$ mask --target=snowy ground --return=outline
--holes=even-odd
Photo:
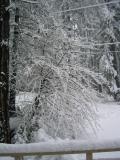
[[[99,125],[97,130],[96,135],[91,134],[90,138],[95,140],[106,139],[104,140],[108,139],[110,140],[119,139],[120,137],[120,107],[120,103],[114,102],[115,101],[111,101],[107,102],[96,104],[96,108],[98,113],[98,121]],[[109,153],[98,153],[93,155],[94,159],[108,158],[120,158],[120,152],[111,152]],[[83,155],[82,154],[81,159],[85,159],[85,155]],[[78,154],[75,160],[80,159]]]
[[[96,135],[93,135],[93,133],[90,137],[95,140],[98,139],[115,139],[119,138],[120,140],[120,126],[119,128],[120,120],[120,102],[119,104],[113,101],[108,101],[110,102],[106,102],[97,104],[96,109],[97,107],[98,117],[99,127],[98,127]],[[94,154],[94,158],[96,159],[103,158],[120,158],[120,152],[114,152],[112,153],[108,153]],[[22,102],[25,101],[31,103],[35,97],[35,96],[30,95],[26,97],[26,95],[24,95],[24,99],[22,94],[18,97],[17,98],[17,103],[21,104],[21,106],[23,105]],[[83,156],[79,155],[73,156],[67,156],[70,158],[65,158],[66,160],[69,159],[74,160],[83,159],[85,158],[84,154]],[[1,159],[0,157],[0,160],[4,160],[3,158]],[[6,159],[8,160],[8,159],[10,160],[10,158]]]
[[[119,128],[120,122],[120,104],[112,101],[104,103],[102,103],[97,105],[98,112],[99,118],[99,124],[100,126],[97,132],[97,139],[115,139],[120,138],[120,126]],[[100,158],[102,157],[107,158],[111,157],[116,158],[120,158],[120,152],[115,152],[111,153],[107,153],[99,154],[95,154],[95,158]]]
[[[120,138],[120,126],[119,128],[120,120],[120,102],[118,105],[118,103],[111,100],[112,101],[96,104],[96,106],[98,114],[98,121],[99,125],[95,136],[93,133],[90,136],[90,138],[95,140],[98,139],[115,139]],[[16,100],[20,107],[20,104],[23,105],[23,101],[25,105],[25,102],[33,103],[32,102],[35,97],[35,94],[27,93],[21,93],[17,98],[17,100]],[[114,152],[112,153],[108,153],[94,154],[94,158],[96,159],[103,158],[120,158],[120,152]],[[81,159],[85,159],[85,157],[84,155],[80,156],[81,155],[77,155],[72,158],[72,159],[76,159],[74,160]],[[70,156],[69,158],[71,159]]]
[[[99,121],[100,127],[97,133],[97,136],[100,140],[100,138],[109,139],[113,139],[120,138],[120,126],[119,128],[120,120],[120,104],[115,102],[110,101],[112,102],[107,102],[103,104],[98,104],[97,107],[99,115]]]

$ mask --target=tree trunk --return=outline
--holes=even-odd
[[[5,10],[7,9],[5,8],[9,6],[9,0],[0,0],[0,142],[3,143],[10,143],[10,138],[9,121],[9,114],[8,109],[9,103],[8,105],[9,93],[9,16],[9,11]]]
[[[19,34],[18,28],[19,22],[19,10],[20,9],[16,8],[15,13],[15,23],[14,32],[13,45],[12,49],[11,62],[11,71],[12,73],[10,79],[10,94],[9,103],[9,107],[10,117],[14,117],[12,116],[16,115],[15,109],[15,105],[16,89],[16,84],[17,68],[17,53],[18,49],[17,51],[18,46],[18,42]]]

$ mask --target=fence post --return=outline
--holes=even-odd
[[[86,155],[86,160],[93,160],[93,153],[91,152],[87,152]]]
[[[23,156],[17,156],[16,155],[15,160],[23,160]]]

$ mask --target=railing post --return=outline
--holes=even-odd
[[[16,155],[15,160],[23,160],[23,156],[17,156]]]
[[[86,160],[93,160],[93,153],[91,152],[87,152],[86,155]]]

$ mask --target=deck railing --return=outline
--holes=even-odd
[[[86,155],[86,160],[93,160],[93,153],[104,152],[111,152],[120,151],[120,139],[118,140],[109,140],[95,141],[97,140],[91,141],[79,141],[73,140],[69,141],[67,140],[63,141],[47,142],[34,143],[26,144],[0,144],[0,157],[14,157],[15,159],[16,160],[23,160],[23,157],[28,156],[33,156],[38,155],[42,156],[49,155],[75,154],[80,154],[85,153]]]

